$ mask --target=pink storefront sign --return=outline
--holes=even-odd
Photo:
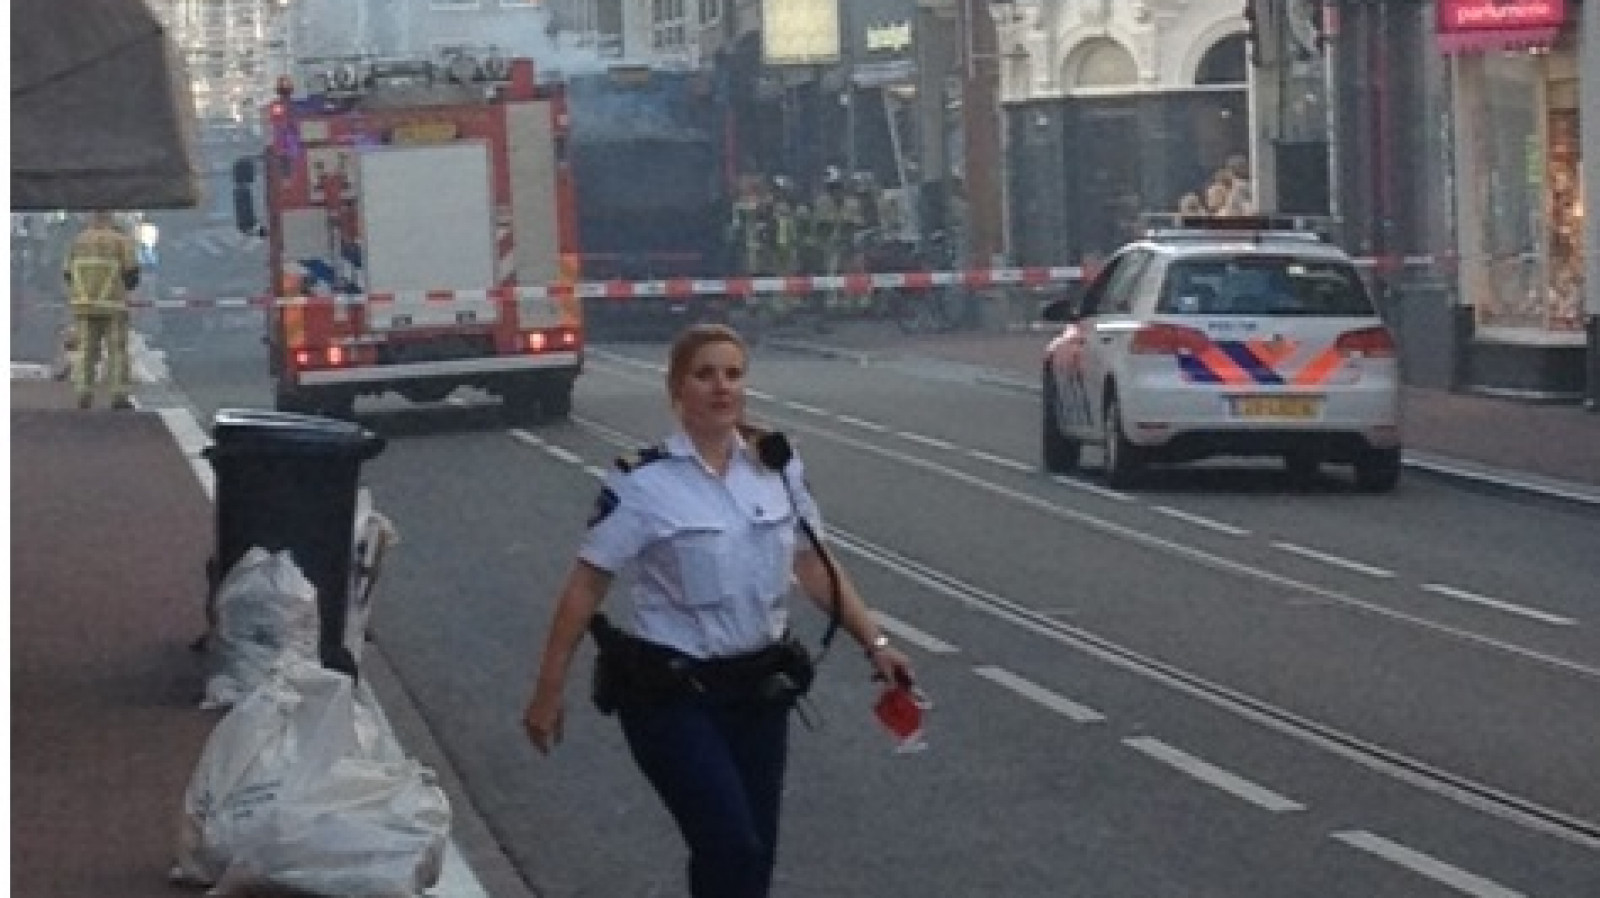
[[[1438,45],[1442,53],[1456,53],[1548,47],[1556,40],[1567,21],[1567,0],[1436,0]]]

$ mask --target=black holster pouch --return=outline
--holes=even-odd
[[[597,710],[608,715],[624,707],[665,703],[685,699],[698,699],[721,704],[791,704],[807,693],[815,677],[815,666],[809,651],[792,634],[763,650],[739,656],[702,660],[623,632],[598,613],[590,620],[589,629],[597,648],[592,684],[592,699]]]

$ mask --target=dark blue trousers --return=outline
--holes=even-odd
[[[723,705],[692,699],[662,705],[622,709],[618,714],[633,757],[674,818],[689,848],[688,876],[692,898],[767,898],[776,858],[781,796],[787,753],[789,707],[775,704]]]

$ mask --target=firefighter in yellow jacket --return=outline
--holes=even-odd
[[[102,350],[106,356],[104,386],[111,394],[112,408],[132,408],[129,398],[130,382],[128,292],[137,286],[140,274],[133,240],[117,228],[111,212],[97,211],[90,215],[88,224],[70,245],[64,269],[69,293],[69,304],[77,347],[72,373],[79,409],[92,406]]]

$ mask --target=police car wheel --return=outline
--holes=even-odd
[[[1059,395],[1054,376],[1046,371],[1044,378],[1042,428],[1042,458],[1045,471],[1049,473],[1066,473],[1077,469],[1081,458],[1081,443],[1062,434],[1059,418]]]
[[[1139,448],[1126,439],[1122,424],[1120,406],[1116,393],[1112,390],[1106,397],[1103,418],[1104,436],[1103,440],[1104,470],[1107,483],[1115,489],[1131,486],[1142,472],[1143,462]]]
[[[1302,450],[1295,450],[1285,454],[1283,459],[1286,472],[1291,480],[1300,483],[1305,483],[1315,479],[1320,469],[1321,459],[1313,452]]]
[[[1373,493],[1384,493],[1393,491],[1398,484],[1401,468],[1401,453],[1398,447],[1368,449],[1357,456],[1354,462],[1354,475],[1357,488],[1364,492]]]

